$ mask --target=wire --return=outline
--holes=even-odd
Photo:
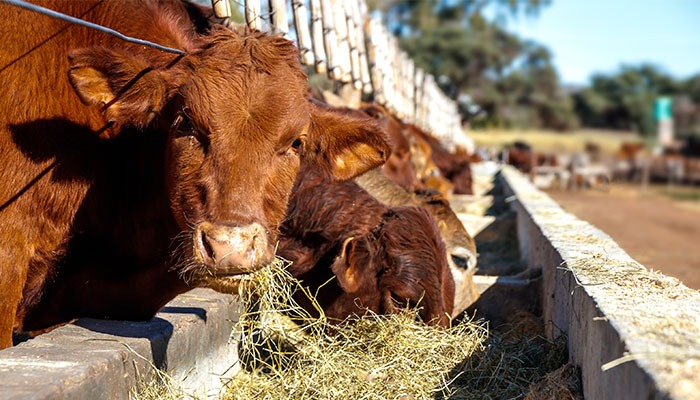
[[[164,51],[181,55],[185,55],[185,51],[164,46],[148,41],[127,36],[120,33],[112,29],[104,27],[100,25],[89,22],[36,5],[19,0],[0,0],[0,2],[19,7],[42,14],[65,21],[93,29],[115,36],[120,39],[129,42],[155,48]]]

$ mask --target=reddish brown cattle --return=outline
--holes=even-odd
[[[454,307],[455,313],[462,311],[479,296],[473,281],[477,261],[476,248],[474,241],[450,206],[446,198],[432,191],[420,189],[416,190],[406,188],[396,176],[388,172],[386,163],[381,169],[374,169],[357,177],[355,181],[375,198],[390,206],[404,206],[409,205],[422,206],[428,210],[437,224],[447,252],[447,259],[451,269],[456,286]],[[341,111],[353,115],[360,115],[364,113],[373,117],[383,127],[390,130],[389,135],[393,150],[406,151],[409,141],[403,133],[406,125],[380,106],[372,104],[364,106],[360,111],[348,108],[340,108]],[[431,148],[424,140],[417,141],[425,145],[422,152],[410,151],[410,163],[426,164],[428,168],[432,167],[438,174],[437,178],[445,180],[439,175],[439,171],[430,158]],[[405,172],[415,177],[414,169],[406,168]],[[427,155],[423,161],[416,161],[416,156]],[[393,152],[387,163],[392,160]]]
[[[10,347],[12,329],[39,329],[80,316],[137,319],[150,317],[169,299],[206,279],[227,279],[251,272],[271,258],[298,167],[304,164],[325,178],[348,179],[383,162],[390,148],[374,125],[312,106],[307,99],[308,87],[294,45],[283,38],[260,35],[241,37],[216,26],[205,36],[198,34],[182,4],[174,2],[55,1],[41,5],[113,28],[123,33],[185,50],[184,57],[125,42],[111,36],[1,4],[3,45],[0,55],[0,159],[4,167],[0,169],[0,348]]]
[[[421,138],[409,134],[407,130],[418,128],[403,122],[380,105],[374,104],[367,104],[359,110],[378,120],[383,128],[387,131],[392,147],[392,153],[382,168],[384,174],[405,189],[411,191],[418,189],[434,189],[446,196],[454,192],[454,183],[442,176],[439,167],[432,161],[432,149],[430,144]]]
[[[318,295],[318,301],[327,317],[336,322],[354,314],[363,314],[366,309],[380,314],[391,313],[405,306],[419,306],[421,319],[448,326],[453,306],[454,282],[447,263],[444,247],[435,223],[426,210],[420,207],[388,207],[374,198],[353,182],[331,182],[315,171],[304,168],[297,180],[289,205],[287,217],[282,226],[278,254],[291,261],[290,272]],[[315,310],[301,295],[298,299],[311,313]],[[333,275],[338,279],[326,283]]]
[[[453,192],[456,194],[473,194],[471,169],[470,164],[470,159],[466,154],[458,153],[452,153],[442,145],[439,140],[412,124],[406,124],[406,132],[418,140],[426,142],[430,148],[430,158],[434,164],[438,167],[442,176],[451,182],[454,186]]]
[[[414,167],[410,143],[404,133],[404,124],[395,116],[379,105],[373,103],[371,104],[366,104],[358,111],[368,115],[377,120],[388,136],[391,145],[392,151],[387,161],[382,167],[384,174],[399,185],[407,190],[412,190],[424,187],[417,172]]]
[[[474,240],[461,222],[444,197],[432,191],[424,190],[409,192],[394,183],[376,169],[373,169],[354,179],[361,187],[378,200],[389,206],[400,206],[413,205],[423,207],[429,211],[434,220],[438,225],[440,235],[445,245],[447,259],[455,282],[454,315],[462,311],[476,300],[479,295],[473,280],[477,264],[477,254]]]
[[[645,145],[639,142],[622,142],[619,149],[614,156],[613,169],[613,173],[614,177],[620,179],[628,181],[633,181],[642,179],[644,165],[646,164],[643,159],[642,155]]]
[[[530,173],[533,168],[535,160],[533,157],[533,153],[530,145],[524,142],[517,141],[512,144],[507,146],[503,151],[501,161],[513,166],[524,173]]]

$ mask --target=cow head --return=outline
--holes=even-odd
[[[344,293],[323,308],[329,317],[339,319],[367,308],[379,314],[394,313],[405,307],[418,307],[421,320],[448,327],[453,307],[455,290],[454,283],[445,255],[445,250],[431,216],[422,207],[395,207],[385,215],[381,226],[370,235],[346,239],[341,252],[331,267]]]
[[[123,128],[134,127],[144,130],[144,134],[162,134],[167,137],[165,175],[171,212],[181,231],[177,236],[180,248],[176,267],[194,279],[238,276],[252,271],[272,259],[280,225],[297,172],[301,164],[308,164],[334,179],[349,179],[384,162],[389,153],[387,142],[377,127],[313,106],[307,99],[308,88],[305,75],[300,67],[296,47],[287,39],[260,34],[242,37],[222,28],[214,28],[196,49],[165,66],[125,52],[100,48],[73,50],[70,56],[70,81],[84,103],[99,107],[110,126],[103,135],[109,137],[118,135]]]
[[[430,190],[420,190],[413,193],[415,202],[430,211],[438,223],[438,228],[447,252],[447,259],[455,284],[455,313],[460,312],[479,298],[479,293],[473,279],[477,265],[477,254],[475,242],[451,207],[447,199],[437,192]]]
[[[377,104],[367,104],[361,108],[361,111],[377,120],[387,133],[391,144],[392,152],[389,158],[382,167],[383,172],[391,179],[398,184],[408,190],[423,187],[412,159],[413,155],[410,143],[404,132],[405,128],[405,124],[386,109]]]

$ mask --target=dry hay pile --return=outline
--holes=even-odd
[[[240,293],[249,309],[241,318],[236,331],[243,332],[239,340],[240,355],[238,372],[227,382],[223,399],[510,399],[523,398],[530,392],[530,386],[567,362],[563,341],[550,342],[541,338],[529,338],[514,334],[488,332],[487,324],[482,321],[464,320],[447,329],[423,324],[412,309],[392,316],[367,315],[363,318],[346,324],[330,325],[321,312],[321,318],[313,318],[292,300],[292,294],[298,290],[313,298],[297,281],[288,275],[281,261],[260,272],[256,280],[242,285]],[[535,395],[531,399],[544,399]]]

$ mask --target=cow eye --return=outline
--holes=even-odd
[[[404,298],[400,296],[393,292],[391,292],[391,299],[394,305],[397,309],[402,309],[406,308],[410,306],[410,302],[409,299]]]
[[[194,130],[190,118],[184,113],[179,113],[176,118],[172,125],[174,129],[185,134],[194,134]]]
[[[296,138],[292,143],[289,148],[287,152],[290,155],[299,155],[303,149],[303,140],[300,138]]]
[[[172,125],[176,133],[176,137],[189,137],[204,145],[208,145],[209,141],[208,137],[200,132],[192,123],[191,119],[187,115],[184,110],[179,113]]]

